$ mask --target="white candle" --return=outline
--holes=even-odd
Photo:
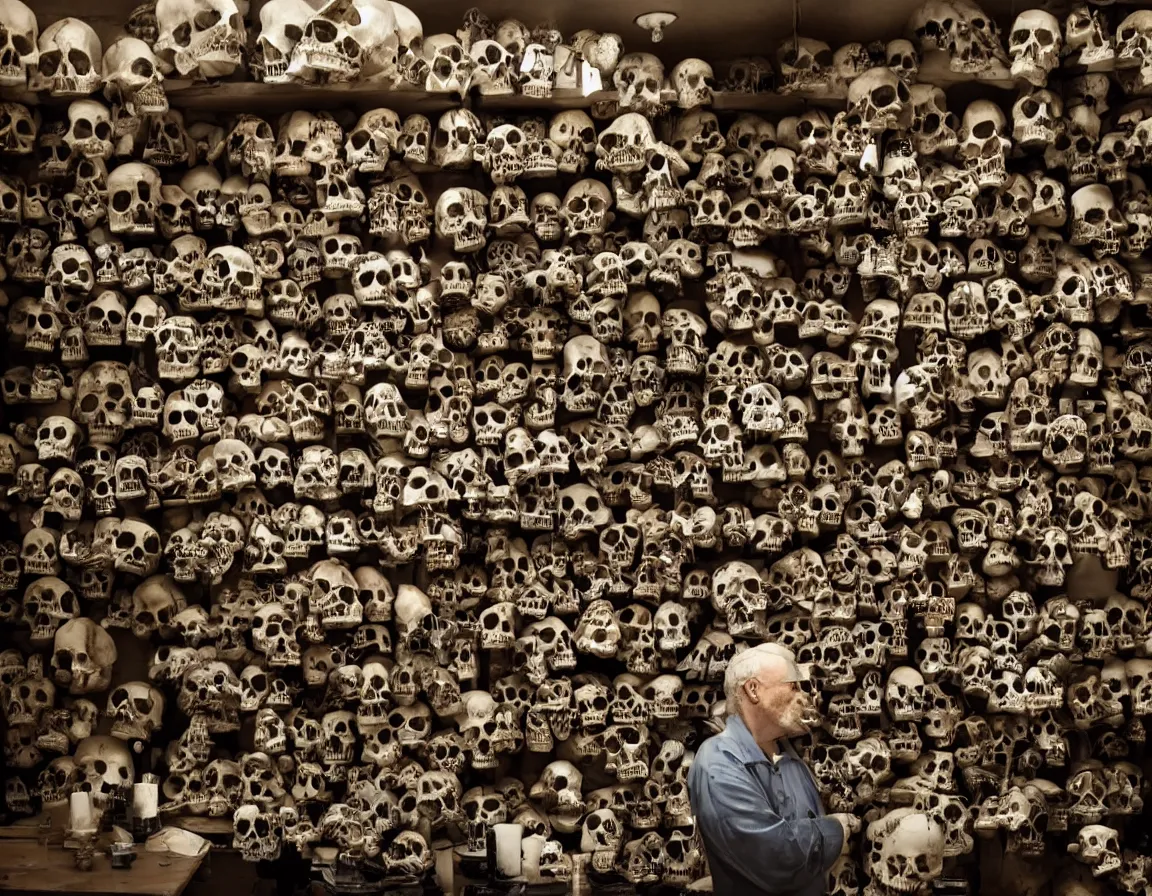
[[[523,873],[528,883],[540,883],[541,879],[539,866],[541,854],[547,839],[538,834],[532,834],[522,840],[522,863]]]
[[[158,784],[138,783],[133,785],[133,817],[139,820],[154,818],[158,813]]]
[[[440,841],[434,845],[435,867],[435,876],[436,882],[445,896],[454,896],[454,849],[451,843]]]
[[[509,878],[518,877],[521,872],[521,844],[523,837],[523,825],[514,823],[495,824],[493,828],[496,842],[496,866],[499,873]]]
[[[95,826],[92,807],[91,796],[88,792],[77,792],[70,795],[70,828],[73,833],[86,833],[95,831]]]

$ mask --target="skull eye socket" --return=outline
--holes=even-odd
[[[142,77],[151,78],[154,73],[154,66],[150,61],[144,58],[140,58],[133,61],[130,68],[133,74]]]
[[[206,30],[211,28],[217,24],[221,18],[221,13],[217,10],[212,9],[210,10],[204,10],[196,14],[193,19],[194,24],[198,30]]]
[[[1040,105],[1033,98],[1028,98],[1021,104],[1021,109],[1028,118],[1033,118],[1040,112]]]
[[[891,85],[886,84],[877,88],[872,92],[871,97],[872,102],[876,107],[881,108],[885,107],[893,103],[897,97],[897,89]]]
[[[113,194],[112,201],[112,206],[115,211],[120,212],[126,212],[130,207],[132,200],[132,194],[126,190],[118,190]]]
[[[992,137],[995,133],[995,127],[994,122],[990,119],[986,119],[977,123],[972,129],[972,136],[982,140],[986,140]]]

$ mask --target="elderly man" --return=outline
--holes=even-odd
[[[860,828],[858,818],[844,814],[825,816],[813,775],[785,738],[805,733],[817,720],[815,708],[800,686],[804,677],[791,652],[777,645],[762,644],[739,653],[729,664],[725,678],[727,721],[724,731],[701,744],[689,772],[688,783],[693,813],[707,853],[715,896],[819,896],[826,892],[829,869],[848,847],[849,837]]]

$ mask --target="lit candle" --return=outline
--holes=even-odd
[[[91,795],[87,792],[76,792],[70,795],[70,828],[73,833],[88,833],[96,831],[92,808]]]
[[[508,878],[518,877],[521,872],[521,845],[524,830],[523,825],[514,823],[502,823],[493,826],[496,842],[496,867],[498,872]]]

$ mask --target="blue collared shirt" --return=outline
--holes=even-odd
[[[824,815],[821,799],[810,770],[787,741],[780,741],[784,751],[775,762],[768,760],[741,718],[734,714],[728,717],[725,730],[702,743],[689,770],[688,783],[693,814],[707,853],[715,896],[821,896],[827,891],[828,873],[840,854],[843,842],[843,829],[838,821]]]

